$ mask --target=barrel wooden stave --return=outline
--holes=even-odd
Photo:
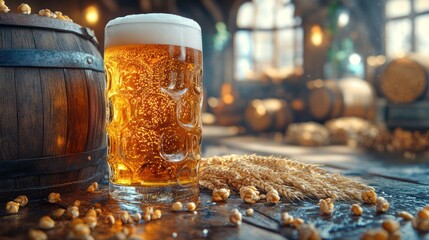
[[[335,82],[331,80],[327,80],[323,82],[323,86],[318,87],[311,90],[309,94],[309,111],[313,117],[319,120],[323,120],[340,116],[342,111],[343,106],[342,101],[342,96],[340,90]]]
[[[44,116],[44,126],[50,126],[49,128],[45,128],[44,133],[44,141],[43,146],[44,146],[42,155],[46,156],[64,154],[66,151],[67,125],[67,115],[68,109],[67,98],[67,94],[63,71],[59,69],[40,69],[40,75],[42,80],[42,89]]]
[[[0,160],[10,159],[14,159],[19,158],[18,141],[18,136],[17,131],[18,131],[16,94],[15,85],[14,73],[13,69],[9,68],[0,67],[0,111],[1,115],[0,120]]]
[[[44,111],[43,113],[42,90],[39,69],[31,68],[17,68],[14,75],[16,82],[16,91],[18,126],[19,158],[23,158],[38,157],[42,156],[43,148],[43,136],[44,134],[43,119]]]
[[[252,130],[256,132],[271,131],[284,131],[287,127],[293,120],[293,114],[292,110],[285,100],[281,99],[255,99],[249,103],[246,109],[245,114],[245,119],[248,127]],[[261,108],[265,111],[263,114],[259,113],[257,108]]]
[[[352,78],[348,78],[344,79],[341,79],[337,81],[331,80],[325,80],[322,86],[310,90],[309,95],[309,112],[316,120],[323,121],[334,118],[350,116],[348,117],[359,117],[369,119],[373,119],[375,112],[375,94],[370,84],[362,79]]]
[[[0,178],[0,194],[12,196],[21,193],[27,193],[36,198],[46,197],[46,193],[55,190],[72,190],[100,179],[105,172],[105,157],[106,147],[105,126],[104,73],[89,69],[79,68],[0,67],[0,139],[0,165],[12,161],[31,160],[37,162],[39,170],[35,171],[29,166],[23,165],[19,175],[5,174]],[[0,20],[0,49],[26,49],[80,52],[89,54],[96,58],[102,59],[101,55],[96,46],[88,40],[75,33],[66,32],[61,29],[48,29],[35,27],[2,25]],[[65,156],[54,163],[59,165],[57,171],[46,173],[40,170],[53,164],[43,164],[44,159],[50,159],[59,156]],[[59,20],[47,19],[47,23]],[[22,14],[18,17],[27,17]]]

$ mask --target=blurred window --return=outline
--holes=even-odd
[[[416,50],[417,52],[421,52],[427,54],[429,54],[429,35],[428,31],[429,25],[429,14],[425,15],[418,18],[417,17],[416,24],[416,41],[417,39]]]
[[[294,16],[294,5],[288,0],[254,0],[252,1],[243,3],[240,7],[237,14],[237,30],[234,36],[235,75],[235,79],[239,81],[254,80],[259,80],[267,77],[267,74],[274,72],[284,73],[285,77],[288,73],[293,73],[296,69],[302,67],[303,44],[303,32],[301,26],[301,20]]]
[[[409,52],[429,53],[429,37],[426,30],[429,25],[429,0],[386,0],[385,15],[386,13],[386,56],[393,57],[400,56]]]

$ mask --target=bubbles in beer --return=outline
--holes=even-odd
[[[161,72],[157,72],[156,76],[163,76],[160,83],[162,91],[170,95],[175,98],[185,93],[190,85],[191,78],[190,77],[191,72],[183,62],[177,59],[165,59],[158,64],[160,65],[156,68]]]
[[[133,100],[133,106],[135,110],[135,116],[137,121],[140,122],[140,127],[143,127],[151,129],[158,129],[169,124],[171,124],[171,120],[174,116],[173,110],[174,104],[173,100],[171,97],[161,94],[154,94],[150,93],[145,95],[142,97],[138,97]]]
[[[162,160],[160,156],[153,156],[152,159],[147,159],[149,160],[144,161],[140,168],[136,169],[134,177],[134,180],[140,180],[141,185],[146,183],[144,182],[151,183],[157,183],[155,182],[166,184],[170,183],[174,178],[174,167],[171,163]]]
[[[125,159],[133,168],[140,167],[140,159],[144,159],[151,155],[154,149],[154,142],[157,139],[153,139],[154,135],[150,131],[146,131],[136,126],[130,126],[123,130],[122,131],[122,135],[121,139],[120,152],[121,157]]]
[[[189,139],[186,133],[181,127],[176,127],[172,130],[168,130],[164,132],[161,136],[161,155],[164,160],[169,161],[176,162],[185,160],[188,154],[189,145]]]
[[[198,162],[201,157],[200,145],[201,141],[201,125],[200,112],[202,97],[202,87],[201,80],[202,58],[201,51],[186,47],[150,44],[116,46],[106,49],[105,54],[106,70],[108,77],[107,99],[110,104],[110,116],[107,128],[109,139],[109,154],[108,161],[113,175],[112,182],[119,184],[157,186],[196,183]]]
[[[199,118],[200,104],[201,101],[199,97],[190,91],[181,96],[180,98],[177,105],[177,120],[180,125],[184,128],[188,129],[192,129],[196,127],[199,122]]]
[[[136,64],[130,63],[121,63],[123,64],[118,64],[117,69],[120,73],[120,77],[116,80],[118,85],[117,89],[125,93],[128,92],[137,92],[142,93],[151,89],[153,91],[156,86],[152,86],[153,81],[147,81],[147,79],[150,79],[153,75],[150,67],[143,63]]]

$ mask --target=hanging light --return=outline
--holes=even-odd
[[[99,18],[99,12],[97,7],[93,5],[91,5],[87,7],[84,12],[85,13],[85,17],[86,21],[90,24],[96,24],[98,22]]]
[[[350,55],[349,58],[349,62],[353,65],[357,65],[361,63],[361,58],[359,54],[355,53],[354,53]]]
[[[320,25],[313,25],[310,30],[310,37],[311,43],[315,46],[320,46],[322,44],[323,40],[323,33],[321,28]]]
[[[338,20],[337,23],[339,27],[344,27],[348,25],[350,17],[348,12],[346,10],[342,10],[339,14],[338,16]]]

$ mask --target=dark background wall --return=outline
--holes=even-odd
[[[32,13],[37,13],[40,9],[48,8],[54,11],[60,11],[69,16],[78,24],[89,27],[93,29],[100,43],[100,51],[103,52],[104,37],[104,27],[108,21],[117,17],[132,14],[155,12],[173,13],[194,19],[201,25],[203,32],[204,66],[204,83],[206,90],[206,96],[218,96],[221,86],[225,82],[233,82],[233,34],[236,29],[235,23],[238,9],[246,0],[121,0],[60,1],[54,0],[39,1],[38,0],[26,1],[32,8]],[[324,77],[324,65],[328,57],[328,52],[333,40],[333,36],[327,37],[321,46],[315,47],[310,44],[308,32],[312,24],[318,24],[329,30],[330,13],[333,7],[344,7],[350,10],[355,33],[353,37],[360,52],[367,55],[382,54],[384,50],[384,27],[383,23],[384,1],[362,0],[291,0],[295,5],[296,10],[295,14],[301,17],[304,31],[304,58],[303,67],[304,73],[296,82],[301,83],[310,80]],[[217,33],[216,25],[219,21],[225,23],[230,36],[223,49],[217,51],[214,47],[214,39]],[[248,91],[251,96],[253,89],[259,90],[256,95],[261,93],[260,89],[265,89],[264,93],[271,94],[278,92],[278,86],[273,89],[265,84],[251,83],[244,86],[242,91]],[[99,21],[95,24],[89,24],[85,19],[84,10],[91,5],[96,6],[99,11]],[[18,0],[9,0],[5,2],[14,13],[22,1]],[[289,89],[295,89],[287,84]],[[284,90],[279,92],[284,95]]]

